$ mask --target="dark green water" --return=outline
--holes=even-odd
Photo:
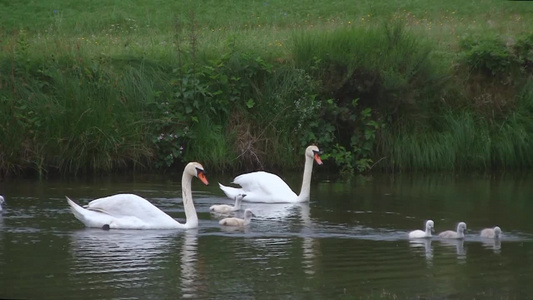
[[[196,180],[193,185],[196,207],[199,213],[200,228],[192,230],[160,231],[139,231],[86,229],[70,212],[63,196],[67,195],[82,205],[92,199],[116,193],[131,192],[144,196],[173,217],[182,220],[184,216],[181,203],[180,175],[119,177],[86,180],[14,181],[0,183],[0,193],[6,197],[7,204],[0,216],[0,298],[55,299],[174,299],[179,298],[208,299],[394,299],[417,298],[460,299],[525,299],[533,296],[533,177],[524,175],[497,177],[440,175],[398,176],[381,176],[345,183],[316,173],[312,187],[310,203],[297,205],[275,204],[246,204],[257,216],[246,230],[224,230],[207,210],[211,204],[231,203],[217,187],[217,180],[227,184],[231,178],[209,177],[211,184],[206,187]],[[457,222],[464,221],[468,224],[467,236],[462,242],[448,242],[435,238],[426,242],[409,242],[407,231],[423,228],[423,221],[430,218],[435,221],[436,232],[455,228]],[[499,225],[505,234],[500,244],[478,238],[480,229]],[[299,187],[300,176],[289,177],[290,186]]]

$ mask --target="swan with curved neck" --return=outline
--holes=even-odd
[[[432,235],[432,231],[434,231],[434,222],[431,220],[427,220],[425,224],[425,231],[420,230],[416,230],[409,232],[409,238],[430,238]]]
[[[247,194],[238,194],[235,198],[235,202],[234,206],[224,204],[218,205],[213,205],[210,207],[210,211],[213,212],[222,214],[226,214],[232,212],[240,210],[241,206],[242,200],[246,195]]]
[[[182,194],[186,221],[183,225],[162,211],[145,199],[133,194],[119,194],[94,200],[84,207],[79,206],[67,197],[67,201],[75,217],[88,227],[93,227],[107,229],[185,229],[198,227],[198,219],[192,196],[191,186],[193,177],[199,178],[206,186],[208,183],[203,166],[199,163],[195,162],[191,162],[185,167],[182,177]]]
[[[465,237],[464,234],[465,230],[466,232],[467,227],[465,222],[459,222],[457,226],[457,230],[455,231],[450,230],[442,232],[439,235],[440,238],[458,239],[462,239]]]
[[[233,182],[241,186],[241,188],[237,188],[225,186],[219,183],[220,189],[225,193],[228,198],[233,199],[239,194],[245,194],[248,196],[242,201],[254,202],[277,203],[291,203],[308,201],[310,196],[310,188],[313,165],[313,160],[322,165],[319,148],[316,146],[312,145],[306,148],[305,155],[305,163],[300,194],[296,195],[288,185],[278,176],[274,174],[262,171],[243,174],[236,177]]]

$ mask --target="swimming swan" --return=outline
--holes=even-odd
[[[213,205],[210,207],[210,211],[217,213],[222,213],[220,214],[228,213],[240,210],[241,206],[242,199],[247,195],[245,194],[238,194],[235,198],[235,202],[234,206],[222,204],[220,205]]]
[[[431,232],[434,231],[434,223],[432,220],[428,220],[425,224],[425,231],[420,230],[416,230],[409,232],[409,238],[428,238],[432,236]]]
[[[244,219],[236,218],[225,218],[219,221],[220,226],[221,225],[228,226],[237,226],[241,227],[246,226],[250,223],[253,216],[254,216],[251,210],[252,209],[246,209],[244,212]]]
[[[191,162],[185,167],[182,177],[182,194],[186,219],[185,224],[181,224],[149,202],[145,199],[133,194],[119,194],[91,201],[88,205],[83,208],[75,203],[67,197],[67,201],[75,217],[88,227],[96,227],[106,229],[112,228],[123,229],[185,229],[198,227],[198,219],[192,198],[191,185],[193,176],[199,178],[206,186],[208,183],[203,166],[199,163],[195,162]]]
[[[2,204],[6,203],[5,202],[5,201],[4,197],[0,195],[0,211],[2,211]]]
[[[457,239],[463,239],[464,237],[464,232],[466,231],[467,227],[465,222],[459,222],[457,226],[457,232],[449,230],[447,231],[441,232],[438,236],[442,238]]]
[[[486,238],[499,239],[501,235],[501,231],[500,227],[497,226],[493,228],[486,228],[481,231],[480,236]]]
[[[239,194],[246,194],[244,201],[255,202],[278,203],[289,202],[290,203],[309,201],[311,177],[313,165],[313,158],[320,166],[322,163],[319,148],[313,145],[306,148],[305,155],[305,163],[302,184],[300,194],[296,195],[286,183],[278,176],[274,174],[262,171],[243,174],[236,177],[233,182],[241,186],[241,188],[237,188],[225,186],[219,183],[220,189],[225,193],[228,198],[233,199]]]

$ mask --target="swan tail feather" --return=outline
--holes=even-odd
[[[83,208],[66,196],[67,201],[70,207],[71,211],[77,219],[83,222],[84,223],[85,218],[83,212],[84,208]]]
[[[221,190],[225,193],[228,198],[233,199],[239,194],[245,193],[244,192],[242,188],[237,188],[225,186],[220,183],[219,182],[219,186]]]

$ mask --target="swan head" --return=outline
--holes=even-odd
[[[459,224],[458,222],[457,228],[457,232],[465,232],[467,229],[466,223],[464,222],[460,222]]]
[[[434,221],[432,220],[427,220],[426,223],[426,230],[429,230],[433,232],[434,230]]]
[[[246,194],[238,194],[237,196],[236,194],[235,200],[238,201],[242,201],[243,198],[246,197]]]
[[[495,228],[494,226],[494,233],[496,238],[499,238],[501,234],[501,230],[500,227],[496,226]]]
[[[189,162],[185,168],[184,173],[189,174],[187,175],[193,176],[198,178],[206,185],[208,185],[208,181],[206,177],[206,173],[203,167],[200,163],[196,162]]]
[[[317,163],[317,164],[321,165],[322,163],[320,156],[321,152],[317,146],[313,145],[306,147],[306,156],[310,157],[316,161]]]
[[[248,220],[256,216],[253,213],[251,209],[246,209],[244,212],[244,219]]]

